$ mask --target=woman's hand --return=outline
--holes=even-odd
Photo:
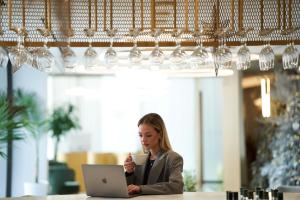
[[[135,194],[140,193],[140,186],[134,185],[130,184],[132,185],[128,185],[128,193],[131,194]]]
[[[128,173],[130,173],[134,172],[135,164],[132,160],[131,154],[129,153],[128,157],[125,159],[124,164],[125,171]]]

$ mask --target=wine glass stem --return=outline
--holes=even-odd
[[[266,40],[267,38],[267,45],[270,46],[270,44],[271,38],[267,36]]]
[[[176,47],[180,47],[181,45],[180,37],[178,35],[175,40],[176,44]]]
[[[200,37],[200,46],[202,49],[203,45],[203,39],[201,35]]]
[[[197,47],[200,47],[201,45],[201,43],[198,36],[196,39],[196,43]]]
[[[68,37],[67,46],[70,47],[70,41],[71,41],[70,37]]]
[[[48,39],[47,35],[45,38],[44,36],[44,47],[48,48],[47,47]]]
[[[90,47],[92,47],[92,38],[90,36],[88,40],[89,46]]]
[[[111,37],[110,40],[110,48],[114,47],[113,46],[113,37]]]
[[[133,39],[134,47],[137,47],[137,38],[135,36]]]
[[[20,47],[24,42],[24,37],[23,39],[24,35],[23,37],[20,33],[18,36],[18,44],[17,45],[19,49]]]
[[[220,37],[219,40],[219,47],[223,46],[224,42],[223,44],[223,37]]]
[[[290,33],[289,38],[289,42],[292,46],[293,40],[293,33]]]
[[[158,37],[155,37],[155,47],[158,48],[159,46],[159,44]]]
[[[241,41],[242,46],[246,46],[246,37],[244,36],[242,36]]]
[[[226,46],[226,33],[223,38],[223,45]]]

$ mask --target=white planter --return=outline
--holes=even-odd
[[[43,196],[47,195],[48,191],[48,183],[39,183],[25,182],[24,185],[24,195],[42,196]]]

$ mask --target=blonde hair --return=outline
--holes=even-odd
[[[155,129],[160,136],[160,139],[159,144],[161,149],[165,151],[172,150],[171,144],[170,144],[166,128],[163,120],[160,115],[159,115],[155,113],[149,113],[142,117],[138,122],[138,126],[142,125],[140,124],[145,124],[149,125]]]

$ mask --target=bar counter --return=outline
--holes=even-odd
[[[171,200],[226,200],[226,196],[225,192],[184,192],[186,193],[175,195],[144,195],[131,198],[131,199],[138,200],[158,200],[162,199]],[[123,198],[119,198],[89,197],[85,194],[78,194],[74,195],[59,195],[37,196],[27,196],[8,198],[0,198],[0,200],[90,200],[111,199],[117,200],[120,199],[125,199]],[[300,193],[284,193],[284,200],[300,200]]]

